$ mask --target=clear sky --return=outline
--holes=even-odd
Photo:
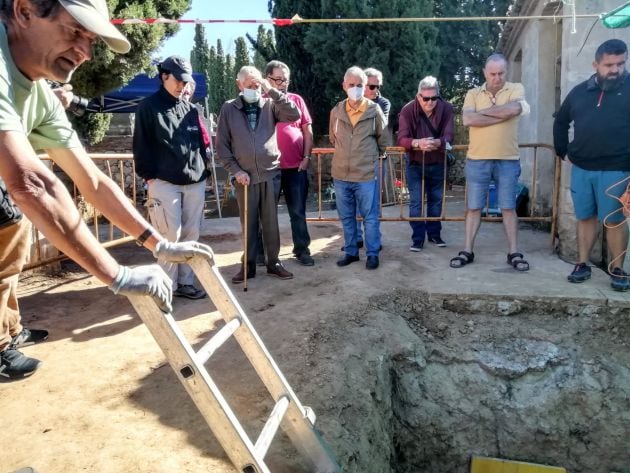
[[[214,20],[218,19],[233,20],[266,20],[271,18],[267,8],[268,0],[247,0],[243,1],[227,0],[193,0],[191,9],[183,15],[184,19]],[[216,41],[220,38],[225,52],[233,54],[235,49],[234,40],[240,36],[245,37],[246,33],[256,37],[259,24],[240,23],[212,24],[204,24],[205,33],[209,46],[216,45]],[[163,58],[176,54],[189,58],[190,52],[193,46],[195,24],[181,24],[179,32],[173,37],[165,42],[156,55]],[[267,30],[274,27],[270,24],[263,24]]]

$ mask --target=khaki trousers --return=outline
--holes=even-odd
[[[0,351],[4,350],[9,344],[12,338],[22,331],[17,296],[17,288],[19,275],[29,254],[31,241],[31,224],[24,216],[19,222],[0,229]]]

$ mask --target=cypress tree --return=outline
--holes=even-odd
[[[237,73],[242,67],[247,65],[251,65],[247,43],[243,37],[238,37],[235,41],[234,72]]]

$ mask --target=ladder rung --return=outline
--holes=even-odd
[[[264,458],[282,420],[289,406],[289,398],[286,396],[282,396],[278,401],[274,407],[268,420],[262,430],[260,435],[255,444],[255,450],[260,459]]]
[[[236,317],[226,324],[196,353],[198,361],[202,364],[206,363],[213,354],[224,342],[228,340],[241,325],[241,321],[240,317]]]

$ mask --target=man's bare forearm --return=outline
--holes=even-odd
[[[522,110],[521,103],[518,101],[499,106],[493,106],[479,111],[465,110],[463,114],[463,122],[464,126],[484,127],[504,122],[520,114]]]
[[[66,188],[35,154],[25,136],[20,132],[1,132],[0,137],[0,173],[14,202],[31,221],[50,241],[57,248],[103,282],[109,285],[115,279],[120,266],[101,246],[82,220]]]
[[[84,198],[98,209],[107,219],[126,233],[134,237],[141,235],[150,225],[137,210],[130,200],[119,187],[89,160],[82,149],[62,149],[58,150],[51,150],[50,155],[73,180]],[[145,241],[144,246],[152,250],[161,238],[157,233]]]
[[[16,204],[31,221],[50,241],[57,248],[103,282],[109,285],[113,281],[117,274],[119,266],[107,251],[103,249],[82,220],[68,192],[61,182],[53,174],[30,172],[21,184],[17,185],[13,182],[7,182],[11,196]]]
[[[519,115],[522,111],[522,107],[519,101],[514,102],[510,102],[506,104],[498,106],[496,105],[484,110],[482,110],[478,113],[491,117],[497,118],[501,118],[505,120],[512,118]]]
[[[465,112],[463,116],[463,125],[469,127],[469,126],[478,127],[484,127],[494,125],[505,121],[505,119],[499,118],[494,117],[485,115],[479,112]]]

